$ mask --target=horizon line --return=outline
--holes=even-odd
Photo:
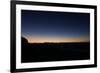
[[[67,43],[87,43],[91,41],[87,41],[81,42],[82,41],[78,42],[34,42],[36,43],[32,42],[28,42],[28,43],[33,44],[43,44],[41,43],[48,44],[52,43],[56,44]]]

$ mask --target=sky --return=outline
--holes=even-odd
[[[69,12],[71,13],[65,12],[60,12],[46,11],[42,11],[26,10],[21,10],[21,36],[26,38],[27,39],[29,43],[35,43],[52,42],[85,42],[89,41],[90,33],[90,14],[88,13],[75,13]]]

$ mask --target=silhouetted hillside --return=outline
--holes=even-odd
[[[22,62],[38,62],[53,61],[57,61],[72,60],[81,60],[90,59],[90,43],[88,42],[74,43],[76,42],[72,43],[46,43],[48,42],[44,43],[28,43],[27,39],[23,38],[22,39]]]

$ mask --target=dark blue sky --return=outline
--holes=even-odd
[[[35,36],[44,37],[53,37],[68,38],[78,38],[82,37],[89,38],[90,28],[90,17],[89,13],[73,13],[63,12],[59,12],[43,11],[36,11],[26,10],[22,10],[21,13],[21,28],[22,36],[27,38],[27,40],[29,36],[34,37],[34,36],[37,37]]]

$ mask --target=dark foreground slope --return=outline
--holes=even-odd
[[[32,44],[28,43],[22,43],[22,54],[21,58],[22,57],[21,59],[23,59],[20,61],[25,62],[38,62],[53,61],[57,61],[72,60],[82,60],[89,59],[90,57],[90,44],[89,42],[85,42],[83,43],[36,43]]]

